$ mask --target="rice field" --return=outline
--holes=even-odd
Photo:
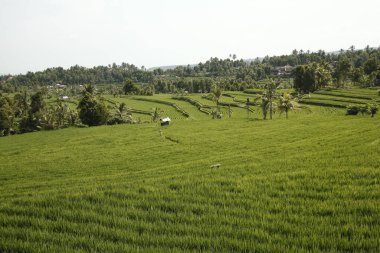
[[[300,111],[289,114],[289,120],[275,113],[274,120],[262,120],[259,108],[248,119],[245,108],[233,107],[233,117],[214,120],[189,102],[176,100],[170,95],[156,95],[149,98],[157,102],[137,100],[133,97],[111,98],[117,102],[124,102],[131,108],[150,111],[154,107],[162,108],[164,114],[173,118],[171,126],[161,127],[155,123],[76,128],[39,132],[0,138],[0,252],[380,252],[380,116],[345,116],[345,109],[308,105]],[[336,94],[318,94],[319,99],[328,103],[341,102],[326,98],[346,98]],[[188,96],[207,106],[215,106],[212,101],[202,98],[201,93]],[[191,117],[185,117],[172,106],[157,101],[172,102],[189,113]],[[354,96],[368,96],[372,91],[353,92]],[[244,100],[245,93],[234,92]],[[214,164],[221,164],[220,168],[209,168]],[[230,98],[224,96],[222,100],[228,102]]]

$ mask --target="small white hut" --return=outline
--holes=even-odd
[[[171,121],[172,120],[168,117],[161,117],[160,120],[161,126],[169,125]]]

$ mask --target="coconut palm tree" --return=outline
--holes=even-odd
[[[262,111],[263,115],[263,119],[266,120],[269,107],[269,102],[266,96],[262,95],[261,95],[255,98],[255,100],[256,104],[258,102]]]
[[[219,102],[222,95],[223,90],[222,89],[222,88],[216,85],[215,85],[212,91],[211,96],[212,94],[212,99],[216,104],[218,112],[220,112],[220,109]]]
[[[217,85],[214,85],[211,95],[212,100],[213,100],[216,105],[217,109],[212,112],[213,119],[220,119],[222,118],[222,114],[220,108],[219,102],[223,91],[221,87]]]
[[[93,86],[90,84],[88,84],[84,86],[84,89],[82,93],[85,94],[86,92],[90,94],[94,94],[95,90]]]
[[[265,90],[262,95],[258,96],[255,100],[255,102],[259,102],[261,108],[263,113],[263,115],[264,121],[267,117],[268,111],[270,115],[270,119],[274,118],[273,117],[273,114],[277,107],[276,98],[278,98],[280,95],[276,93],[276,91],[279,87],[281,82],[277,81],[272,80],[274,79],[269,79],[268,83],[265,86]]]
[[[263,95],[266,99],[268,104],[265,106],[269,108],[268,109],[270,114],[270,118],[272,121],[272,118],[274,110],[276,107],[275,98],[279,95],[275,93],[277,89],[280,85],[280,82],[278,81],[274,81],[273,79],[269,79],[269,81],[266,85],[265,89],[266,89]]]
[[[14,101],[14,105],[15,113],[16,117],[19,117],[26,116],[28,112],[29,108],[29,98],[28,94],[26,90],[24,90],[24,91],[15,95],[13,101]]]
[[[64,104],[59,100],[57,100],[56,105],[51,107],[51,113],[52,113],[54,117],[53,118],[56,123],[57,126],[55,127],[59,128],[65,125],[65,121],[67,117],[68,110],[68,106],[65,104]]]
[[[155,122],[160,118],[161,110],[157,107],[152,109],[154,110],[153,113],[151,114],[152,116],[152,121]]]
[[[76,124],[78,120],[79,116],[77,111],[75,110],[71,110],[69,107],[68,109],[68,114],[67,118],[68,120],[68,124],[71,125],[71,126]]]
[[[123,102],[124,103],[118,104],[115,106],[116,114],[119,119],[123,119],[123,116],[124,118],[126,112],[128,112],[128,109],[125,103]]]
[[[285,94],[282,96],[280,96],[278,106],[280,113],[281,114],[285,112],[286,116],[287,119],[288,117],[288,112],[291,110],[297,110],[299,107],[297,100],[293,98],[290,94]]]
[[[332,78],[331,72],[332,74],[331,68],[327,62],[321,62],[323,63],[315,64],[314,69],[315,67],[315,85],[316,85],[315,89],[326,86],[331,82]]]
[[[124,102],[123,103],[115,105],[115,114],[116,118],[120,121],[119,123],[123,122],[126,123],[133,123],[132,113],[129,109]]]

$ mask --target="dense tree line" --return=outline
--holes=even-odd
[[[44,130],[50,130],[73,126],[95,126],[109,124],[107,125],[130,123],[137,123],[132,119],[132,114],[124,103],[107,103],[100,93],[91,85],[85,85],[77,97],[79,99],[79,103],[75,100],[63,100],[58,97],[54,99],[51,94],[43,90],[38,91],[33,93],[29,93],[25,90],[16,94],[5,96],[0,93],[0,136]]]
[[[34,72],[29,72],[25,75],[9,76],[2,76],[0,80],[1,84],[10,84],[16,86],[23,86],[52,85],[58,83],[69,85],[93,84],[118,83],[123,83],[125,79],[130,79],[137,82],[146,83],[152,82],[154,77],[153,73],[129,64],[123,63],[120,65],[114,64],[107,66],[99,66],[91,68],[87,68],[76,65],[65,70],[61,67],[53,68],[49,68],[44,71]]]
[[[33,94],[29,94],[25,91],[20,93],[16,93],[13,97],[0,95],[0,136],[18,133],[22,133],[34,131],[55,129],[72,125],[78,123],[78,114],[76,110],[71,108],[66,104],[64,104],[59,100],[48,102],[46,100],[46,96],[41,90]]]
[[[380,64],[380,49],[368,47],[362,50],[357,50],[353,47],[333,53],[327,53],[322,50],[315,52],[293,50],[292,54],[279,56],[265,57],[261,59],[249,60],[236,59],[236,56],[225,59],[221,59],[214,57],[205,62],[194,65],[180,66],[168,70],[158,69],[151,71],[126,63],[86,68],[77,65],[66,69],[60,67],[47,69],[43,71],[14,76],[8,75],[0,76],[0,90],[7,92],[14,92],[19,90],[23,87],[32,87],[52,85],[58,83],[74,86],[88,84],[117,84],[122,87],[127,79],[140,86],[135,89],[134,93],[151,95],[155,92],[164,93],[185,90],[189,92],[210,92],[213,83],[217,83],[226,90],[241,90],[257,86],[257,81],[273,77],[294,77],[296,87],[305,79],[312,87],[300,90],[311,91],[326,85],[334,84],[338,87],[342,87],[349,83],[362,86],[368,86],[380,84],[379,68]],[[289,66],[295,69],[293,72],[281,73],[279,67]],[[318,79],[328,80],[322,82]]]
[[[328,85],[332,85],[339,89],[350,84],[361,87],[380,86],[380,49],[367,48],[363,50],[354,50],[353,46],[351,49],[346,51],[342,51],[338,54],[306,64],[298,65],[293,72],[294,82],[294,88],[302,92],[312,92]]]

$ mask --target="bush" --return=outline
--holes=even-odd
[[[378,109],[378,105],[376,104],[368,104],[366,105],[361,105],[363,106],[355,105],[351,105],[347,106],[347,109],[346,114],[349,115],[356,115],[360,112],[363,116],[365,114],[370,114],[372,118],[377,113]]]
[[[347,115],[357,115],[361,110],[361,106],[354,105],[351,105],[347,106],[346,116]]]
[[[215,119],[222,119],[223,115],[221,112],[214,110],[212,113],[212,118]]]
[[[89,126],[82,123],[78,123],[73,125],[76,127],[79,128],[88,128]]]
[[[107,123],[107,121],[109,114],[105,105],[91,94],[87,93],[82,99],[79,104],[78,106],[79,112],[79,118],[81,119],[82,123],[91,126],[103,125]]]
[[[124,124],[131,124],[134,122],[130,119],[122,119],[118,117],[113,117],[107,121],[107,125],[111,125]]]
[[[370,104],[369,106],[368,104],[368,112],[370,113],[371,117],[374,117],[375,113],[376,114],[378,110],[378,105],[374,104]]]
[[[107,125],[113,125],[122,124],[126,123],[124,120],[116,117],[114,117],[112,118],[107,121]]]

